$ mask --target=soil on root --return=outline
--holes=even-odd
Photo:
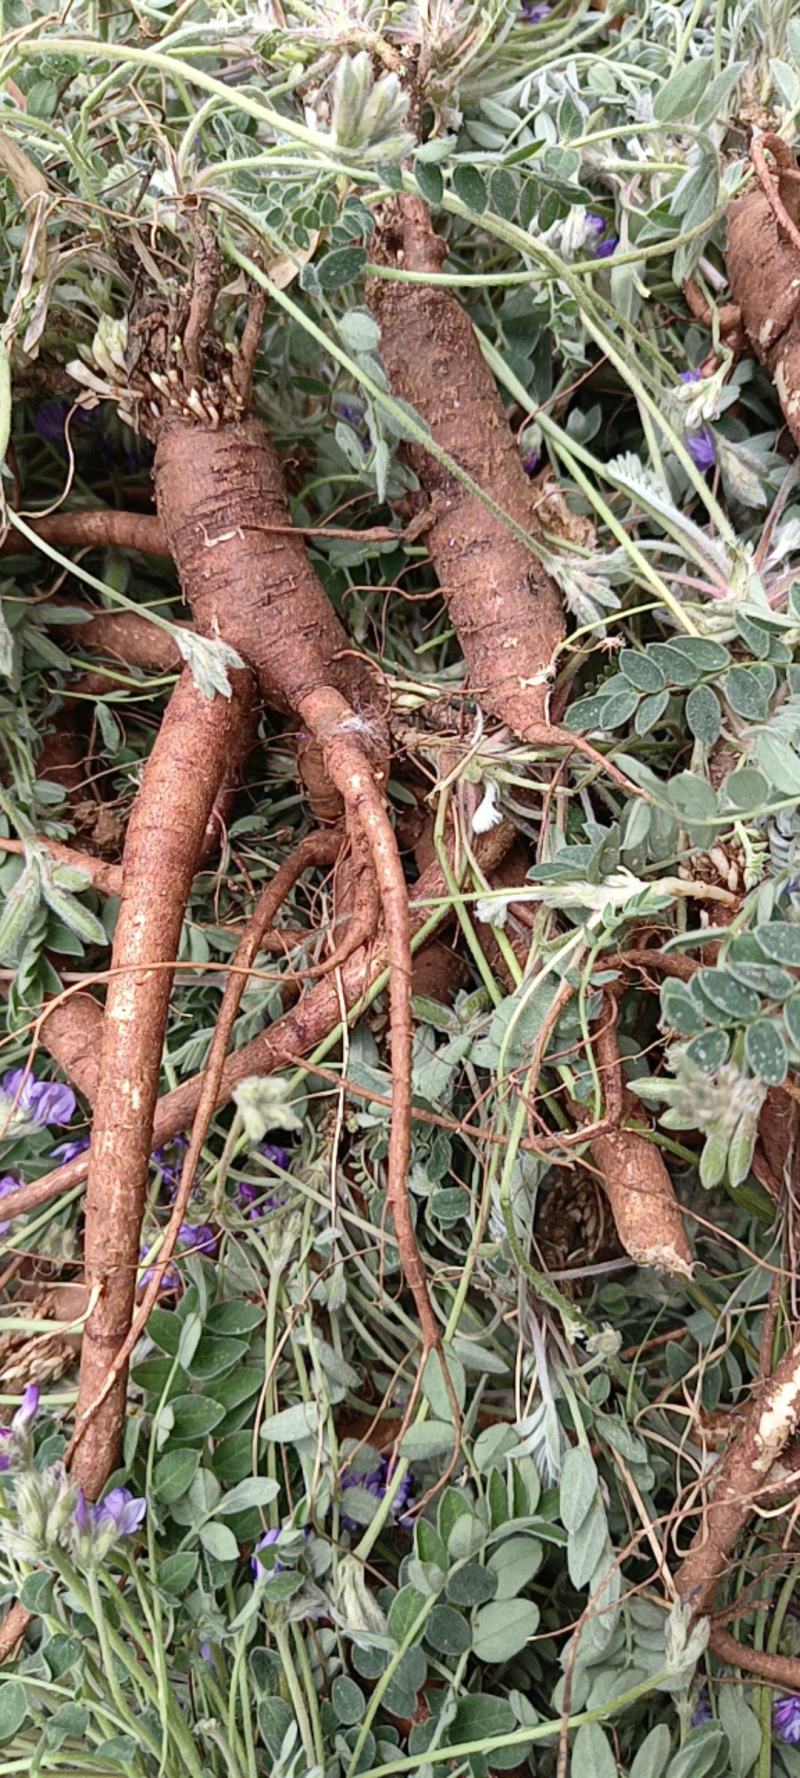
[[[795,441],[800,444],[800,221],[800,188],[794,156],[785,141],[771,134],[762,139],[760,159],[754,145],[754,159],[758,160],[760,184],[755,182],[729,206],[726,263],[732,296],[741,309],[742,321],[753,351],[771,374],[784,414]],[[769,147],[775,160],[775,177],[763,159],[763,147]]]

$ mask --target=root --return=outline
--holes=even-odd
[[[471,687],[486,709],[526,740],[532,725],[546,725],[548,687],[554,656],[566,632],[559,594],[537,559],[510,529],[421,447],[409,446],[406,453],[431,504],[431,524],[425,538],[465,659]],[[394,392],[412,405],[427,423],[433,437],[522,529],[529,530],[535,521],[531,491],[505,412],[466,313],[450,295],[439,289],[374,280],[367,297],[381,329],[381,352]],[[374,257],[390,265],[401,260],[405,269],[438,271],[444,251],[422,199],[403,195],[388,208]]]
[[[796,442],[800,443],[800,181],[794,156],[786,143],[770,133],[752,144],[751,154],[759,182],[733,201],[728,212],[727,272],[733,298],[740,306],[745,330],[756,357],[765,365],[774,382],[785,418]],[[770,148],[777,166],[777,181],[771,174],[764,158],[764,149]]]
[[[249,973],[262,944],[263,937],[295,883],[308,867],[334,864],[341,844],[337,836],[315,833],[306,837],[279,869],[261,897],[248,930],[237,949],[231,974],[226,985],[207,1063],[188,1148],[184,1160],[175,1202],[151,1279],[123,1343],[113,1357],[98,1393],[78,1414],[67,1457],[71,1462],[89,1427],[120,1380],[124,1380],[127,1365],[158,1298],[164,1273],[170,1262],[185,1214],[198,1164],[218,1096],[227,1049]]]
[[[56,1001],[45,1008],[39,1030],[39,1039],[64,1073],[92,1105],[95,1101],[100,1077],[100,1050],[103,1026],[103,1010],[93,996],[84,991]]]
[[[712,1627],[709,1642],[712,1652],[728,1664],[753,1673],[769,1683],[785,1687],[794,1692],[800,1691],[800,1658],[773,1654],[765,1650],[744,1648],[728,1631]]]
[[[228,1058],[220,1082],[217,1105],[229,1100],[237,1083],[251,1074],[270,1074],[309,1054],[339,1025],[342,1013],[336,983],[324,979],[276,1022]],[[82,1156],[22,1188],[3,1202],[3,1216],[10,1221],[56,1199],[87,1178],[88,1156]],[[197,1110],[204,1076],[200,1074],[187,1080],[158,1101],[153,1124],[153,1146],[161,1145],[188,1127]],[[347,1009],[355,1008],[387,968],[387,948],[380,933],[374,943],[348,960],[341,972],[341,992]],[[441,868],[435,863],[424,872],[410,893],[413,904],[409,911],[411,939],[431,918],[448,919],[447,886]],[[505,824],[483,837],[478,855],[483,868],[491,871],[511,842],[512,830]]]
[[[754,1508],[769,1486],[770,1473],[800,1423],[800,1335],[796,1338],[779,1363],[765,1389],[761,1387],[751,1401],[739,1433],[708,1479],[713,1493],[704,1508],[701,1523],[675,1578],[679,1592],[697,1616],[708,1614],[712,1608],[717,1585],[729,1567],[737,1541],[744,1530]]]
[[[162,526],[154,515],[108,509],[97,510],[58,512],[26,520],[30,527],[42,541],[58,549],[83,548],[127,548],[148,555],[164,556],[168,554]],[[29,553],[34,546],[30,540],[12,527],[8,529],[0,545],[0,555]]]
[[[97,1095],[86,1207],[85,1278],[90,1291],[99,1287],[100,1297],[84,1328],[79,1384],[78,1420],[99,1393],[112,1358],[124,1341],[130,1326],[160,1061],[172,976],[168,968],[146,968],[175,958],[198,852],[249,692],[249,681],[239,674],[231,700],[204,698],[186,673],[172,695],[130,819],[123,868],[123,891],[114,944],[106,1008],[99,1091]],[[120,1375],[76,1453],[75,1476],[89,1497],[94,1499],[118,1461],[125,1407],[125,1374]]]
[[[589,1145],[590,1156],[599,1170],[622,1248],[637,1262],[683,1276],[692,1276],[693,1258],[673,1184],[658,1148],[634,1131],[621,1127],[593,1135]],[[635,1103],[624,1087],[614,1017],[608,1017],[608,1008],[593,1041],[598,1066],[604,1081],[606,1098],[618,1120],[631,1112]]]

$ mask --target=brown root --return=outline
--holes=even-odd
[[[645,1137],[619,1125],[615,1128],[595,1134],[588,1145],[592,1161],[599,1170],[622,1248],[638,1263],[683,1276],[692,1276],[693,1257],[672,1182],[659,1149]],[[641,1120],[641,1109],[624,1087],[614,1019],[606,1012],[600,1028],[594,1033],[594,1048],[606,1098],[618,1120],[634,1111]]]
[[[238,947],[225,988],[175,1200],[162,1245],[141,1304],[123,1342],[110,1363],[99,1391],[78,1413],[67,1457],[72,1461],[91,1424],[118,1383],[124,1379],[127,1365],[157,1300],[165,1271],[171,1260],[218,1095],[228,1044],[248,978],[264,936],[294,884],[308,867],[334,864],[341,844],[337,836],[314,832],[302,840],[263,892],[248,930]]]
[[[265,1031],[228,1057],[220,1083],[216,1104],[227,1102],[238,1082],[252,1074],[269,1074],[312,1052],[341,1021],[341,1003],[336,982],[324,979]],[[83,1155],[36,1181],[24,1186],[4,1201],[3,1216],[9,1221],[63,1195],[88,1177],[88,1157]],[[202,1073],[181,1084],[158,1101],[153,1126],[153,1146],[162,1144],[188,1127],[197,1109],[203,1078]],[[354,1009],[387,968],[387,948],[380,933],[374,943],[348,960],[341,972],[341,993],[345,1007]],[[439,864],[430,866],[411,890],[410,927],[412,938],[430,918],[448,919],[447,886]],[[511,842],[513,831],[506,823],[484,836],[478,856],[484,869],[491,870]]]
[[[717,1585],[729,1567],[737,1541],[744,1530],[755,1506],[769,1489],[771,1472],[800,1423],[800,1340],[797,1336],[778,1364],[768,1384],[752,1397],[739,1433],[708,1479],[712,1490],[702,1513],[701,1523],[675,1578],[680,1597],[692,1606],[695,1615],[705,1615],[711,1610]]]
[[[93,996],[84,991],[52,1002],[45,1009],[39,1031],[40,1041],[67,1076],[92,1105],[96,1097],[100,1073],[100,1052],[103,1024],[103,1010]]]
[[[781,406],[795,441],[800,442],[800,182],[793,176],[798,171],[792,151],[782,139],[770,134],[753,143],[751,151],[759,181],[731,203],[728,213],[727,271],[732,295],[741,308],[743,323],[755,355],[764,364],[773,379]],[[763,156],[768,147],[776,164],[777,180],[772,176]]]
[[[161,522],[153,515],[107,509],[59,512],[25,520],[42,541],[58,549],[91,548],[128,548],[149,555],[168,555]],[[26,553],[34,548],[34,543],[10,526],[0,544],[0,555]]]
[[[548,687],[555,654],[566,632],[559,594],[532,551],[424,448],[410,445],[406,451],[431,505],[426,541],[461,645],[473,691],[485,707],[524,739],[532,725],[546,722]],[[503,406],[466,313],[448,292],[435,288],[373,279],[367,297],[381,328],[381,352],[394,392],[412,405],[427,423],[433,438],[520,528],[529,531],[534,523],[534,500]],[[373,257],[388,265],[402,262],[404,269],[438,271],[445,246],[433,231],[426,205],[417,197],[402,195],[388,206]]]
[[[120,895],[122,885],[122,873],[120,867],[79,851],[43,835],[36,834],[32,839],[36,845],[41,846],[55,862],[80,870],[98,893],[105,895]],[[25,856],[25,846],[24,842],[0,835],[0,852]]]
[[[250,692],[249,678],[239,674],[230,699],[203,697],[187,672],[176,688],[166,712],[129,821],[123,868],[123,890],[112,955],[86,1204],[85,1277],[90,1290],[99,1287],[99,1297],[83,1331],[77,1419],[95,1399],[130,1326],[162,1046],[172,978],[168,963],[176,957],[185,907],[205,829]],[[75,1478],[94,1499],[118,1461],[125,1406],[125,1373],[121,1373],[76,1453]]]

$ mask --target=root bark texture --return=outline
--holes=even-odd
[[[766,134],[752,149],[758,180],[730,205],[728,216],[727,268],[732,297],[740,307],[744,326],[753,351],[771,375],[789,427],[796,442],[800,443],[800,194],[800,181],[788,175],[798,172],[790,146],[776,135]],[[769,168],[764,156],[765,148],[773,155],[774,169]]]
[[[709,1477],[710,1498],[703,1512],[701,1523],[688,1552],[677,1573],[676,1582],[680,1595],[699,1617],[711,1611],[717,1585],[729,1567],[736,1544],[759,1500],[763,1499],[773,1467],[800,1424],[800,1337],[796,1337],[776,1368],[766,1388],[752,1398],[744,1422],[732,1445]]]
[[[166,712],[130,818],[123,865],[123,891],[115,937],[107,998],[99,1087],[96,1101],[86,1206],[85,1273],[89,1290],[99,1286],[99,1298],[83,1334],[77,1418],[98,1395],[113,1357],[128,1333],[133,1307],[140,1234],[165,1025],[172,980],[169,964],[177,955],[183,918],[200,846],[250,692],[249,676],[239,673],[231,699],[203,697],[186,672],[176,688]],[[88,1495],[94,1499],[118,1461],[125,1407],[126,1372],[121,1373],[76,1453],[75,1476]]]
[[[631,1129],[620,1127],[595,1135],[589,1145],[592,1160],[599,1170],[621,1245],[636,1262],[684,1276],[692,1276],[693,1256],[672,1181],[658,1147]],[[619,1106],[620,1119],[634,1112],[640,1117],[642,1108],[625,1089],[614,1021],[606,1017],[595,1036],[594,1048],[607,1100],[613,1095]]]
[[[431,504],[426,541],[464,655],[472,689],[485,708],[525,739],[532,724],[544,724],[553,657],[566,632],[559,593],[536,557],[513,532],[422,447],[407,446],[407,455]],[[503,406],[466,312],[442,289],[373,279],[367,297],[381,329],[381,351],[394,393],[411,404],[427,423],[433,437],[520,527],[530,531],[535,519],[531,491]],[[414,196],[402,195],[388,207],[374,257],[407,270],[439,271],[446,247],[433,230],[426,204]]]

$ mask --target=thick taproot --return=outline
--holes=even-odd
[[[77,1414],[99,1395],[110,1361],[128,1333],[134,1301],[140,1235],[166,1018],[185,909],[206,827],[250,698],[250,676],[237,673],[232,698],[205,698],[185,671],[168,705],[130,817],[124,855],[122,895],[112,954],[86,1200],[85,1273],[89,1289],[99,1287],[98,1301],[84,1329]],[[126,1375],[122,1373],[75,1454],[75,1478],[93,1498],[118,1462],[125,1406]]]
[[[431,525],[424,535],[464,656],[472,689],[484,707],[524,738],[528,727],[543,722],[554,655],[566,632],[559,592],[535,555],[515,533],[420,445],[403,448],[431,504]],[[534,519],[532,493],[503,405],[469,319],[456,300],[442,289],[374,279],[368,288],[368,301],[381,330],[381,353],[394,394],[411,404],[428,425],[432,437],[521,529],[530,532]],[[444,247],[433,231],[425,204],[404,194],[388,209],[373,257],[406,270],[439,271]]]

